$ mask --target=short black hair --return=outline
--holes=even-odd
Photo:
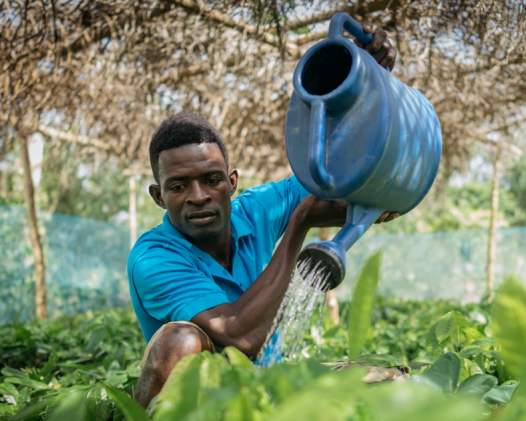
[[[206,119],[199,115],[191,112],[182,112],[166,117],[155,131],[152,137],[149,148],[150,160],[153,174],[156,181],[159,185],[159,157],[162,151],[170,149],[176,148],[190,144],[209,143],[214,143],[218,145],[225,160],[226,165],[228,170],[229,164],[228,157],[224,141],[219,133]]]

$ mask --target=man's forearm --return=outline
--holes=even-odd
[[[296,261],[308,230],[302,222],[300,217],[296,215],[291,218],[289,225],[281,241],[267,267],[251,286],[236,302],[221,305],[200,314],[192,320],[205,329],[213,341],[221,346],[235,346],[243,352],[250,356],[255,356],[263,344],[285,294],[295,269]]]

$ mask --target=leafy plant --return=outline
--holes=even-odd
[[[199,420],[301,420],[412,421],[477,421],[490,418],[496,421],[514,421],[526,419],[526,392],[517,380],[526,372],[526,290],[517,279],[509,279],[501,287],[492,309],[485,304],[461,306],[452,302],[434,301],[414,302],[385,297],[374,298],[380,257],[376,254],[364,266],[350,303],[342,303],[341,319],[348,321],[336,326],[326,314],[322,319],[314,317],[302,354],[311,356],[295,362],[287,361],[264,369],[254,366],[248,358],[234,348],[226,348],[223,354],[203,353],[186,357],[175,367],[161,392],[146,411],[133,400],[134,390],[140,373],[138,363],[146,346],[132,310],[112,310],[26,324],[15,323],[0,327],[3,340],[0,346],[3,364],[0,377],[0,420],[126,420],[130,421]],[[413,370],[411,380],[403,384],[381,383],[372,387],[361,380],[366,371],[362,366],[333,372],[323,362],[345,360],[389,366],[407,363]]]

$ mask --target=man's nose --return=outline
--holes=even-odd
[[[210,201],[211,201],[211,197],[206,186],[205,186],[198,182],[194,182],[189,189],[189,193],[187,197],[187,202],[191,203],[195,205],[202,205]]]

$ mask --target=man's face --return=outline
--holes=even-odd
[[[202,143],[200,144],[191,144],[161,152],[159,159],[159,177],[160,186],[150,185],[150,193],[158,205],[167,210],[172,225],[190,241],[195,240],[199,241],[206,240],[230,233],[229,228],[231,209],[231,197],[237,186],[237,171],[233,170],[229,173],[221,151],[216,143]]]

